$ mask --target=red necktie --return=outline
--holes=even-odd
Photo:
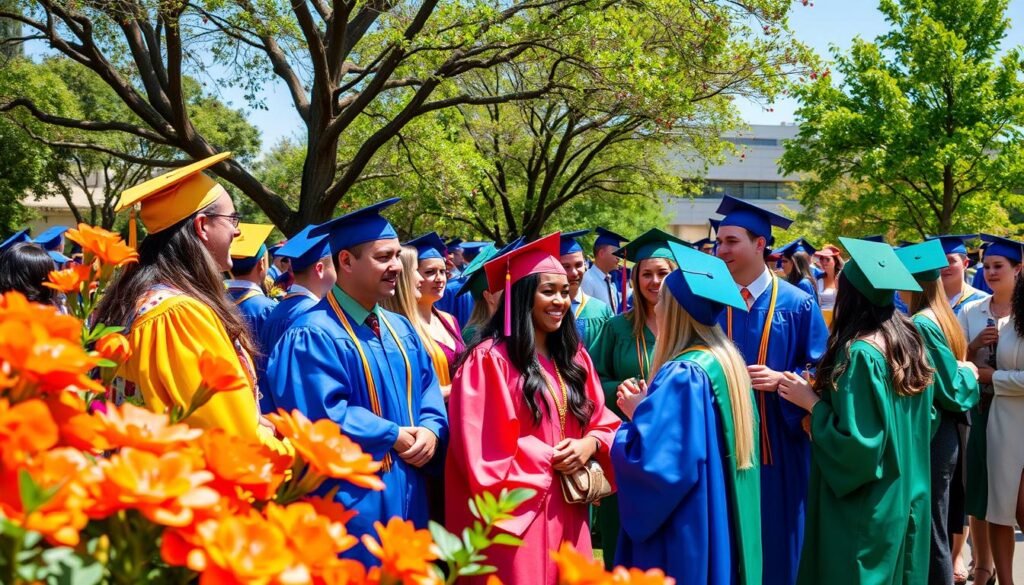
[[[365,320],[365,324],[370,327],[378,339],[382,338],[381,337],[380,327],[379,320],[376,314],[371,312]]]
[[[740,292],[746,304],[748,311],[749,311],[755,301],[754,297],[746,287],[742,287]]]

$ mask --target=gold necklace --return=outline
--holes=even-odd
[[[561,401],[559,401],[556,391],[551,385],[549,376],[542,372],[544,377],[546,386],[550,395],[555,403],[559,418],[561,439],[565,437],[565,429],[567,414],[567,387],[556,364],[552,364],[554,368],[556,377],[561,390]]]

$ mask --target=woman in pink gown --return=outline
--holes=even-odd
[[[609,449],[620,421],[605,405],[599,378],[587,353],[583,351],[571,313],[567,278],[558,260],[559,234],[553,234],[489,262],[485,267],[491,291],[507,289],[495,317],[481,332],[480,341],[469,350],[454,379],[449,404],[451,434],[446,467],[446,525],[455,535],[474,522],[466,503],[473,495],[488,491],[497,495],[502,489],[530,488],[536,491],[535,497],[519,506],[511,519],[498,523],[498,529],[523,539],[522,547],[495,545],[486,551],[486,564],[498,567],[497,575],[508,585],[555,585],[559,577],[549,553],[566,540],[586,555],[592,554],[589,526],[589,505],[566,503],[557,475],[578,469],[594,457],[612,482]]]

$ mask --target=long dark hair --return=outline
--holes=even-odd
[[[42,285],[48,280],[48,273],[56,269],[55,264],[53,260],[45,250],[37,244],[29,242],[23,242],[14,245],[0,253],[0,293],[11,291],[17,291],[23,294],[29,301],[45,304],[54,304],[57,298],[56,291]]]
[[[816,281],[811,266],[811,261],[809,255],[804,252],[796,252],[789,258],[794,268],[786,276],[786,280],[793,285],[797,285],[803,280],[808,280],[816,300],[818,296]]]
[[[1018,275],[1015,280],[1015,284],[1011,304],[1011,314],[1014,319],[1014,325],[1016,333],[1020,337],[1024,337],[1024,276]]]
[[[126,326],[134,317],[138,300],[155,285],[164,285],[172,287],[208,306],[222,322],[230,339],[237,340],[251,356],[256,357],[258,352],[245,323],[237,309],[226,296],[221,273],[191,225],[197,213],[167,229],[146,236],[138,246],[139,262],[128,265],[107,291],[96,310],[95,317],[97,322],[112,325]]]
[[[482,329],[473,347],[486,340],[506,341],[510,362],[522,374],[522,393],[533,416],[533,424],[539,424],[542,416],[541,404],[547,414],[548,404],[537,395],[547,391],[548,383],[537,359],[532,312],[535,294],[540,282],[540,276],[534,273],[514,283],[511,288],[511,336],[504,337],[504,304],[508,299],[502,298],[496,312]],[[568,311],[558,330],[547,336],[547,349],[551,360],[557,367],[567,387],[568,411],[585,427],[590,421],[595,405],[585,394],[586,370],[574,360],[581,343],[572,312]],[[550,384],[558,384],[551,379]]]
[[[846,367],[838,368],[836,362],[840,354],[848,351],[851,344],[857,339],[878,333],[884,341],[883,351],[897,395],[906,396],[920,394],[932,381],[932,368],[928,365],[923,343],[911,320],[896,309],[894,305],[880,307],[873,304],[851,284],[844,273],[840,273],[833,321],[825,353],[818,366],[815,389],[821,392],[828,388],[834,388],[835,383],[842,375]]]

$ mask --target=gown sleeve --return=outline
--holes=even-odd
[[[888,405],[886,377],[888,373],[883,363],[872,358],[862,349],[851,347],[848,366],[838,381],[828,400],[823,399],[814,406],[811,416],[812,453],[824,480],[839,497],[843,497],[866,484],[882,477],[882,460],[887,438],[887,431],[892,414]]]
[[[595,455],[609,481],[614,489],[615,483],[614,474],[610,459],[610,452],[617,430],[621,423],[621,419],[605,405],[605,397],[595,368],[587,352],[581,350],[576,357],[577,362],[581,364],[588,373],[585,383],[585,391],[588,398],[595,404],[589,423],[583,431],[583,436],[595,437],[601,445]]]
[[[955,413],[966,412],[980,400],[980,391],[977,379],[969,369],[960,366],[939,328],[930,324],[922,324],[917,327],[929,354],[935,373],[935,401],[941,409]]]
[[[699,483],[708,453],[705,403],[701,398],[702,392],[710,392],[710,382],[703,370],[691,364],[676,361],[668,363],[660,369],[651,384],[647,396],[637,407],[632,421],[623,423],[616,435],[612,451],[612,460],[618,484],[621,525],[632,540],[641,542],[653,535],[676,511],[680,503]]]
[[[616,403],[618,386],[623,381],[618,379],[615,366],[617,358],[616,349],[619,328],[609,323],[603,330],[593,347],[588,352],[592,359],[595,369],[600,381],[606,406],[622,419],[623,416]]]
[[[806,369],[807,364],[815,365],[820,361],[825,349],[829,332],[820,309],[814,299],[810,298],[802,302],[799,312],[799,325],[797,333],[798,339],[802,341],[798,346],[795,364],[795,373],[801,376]],[[798,436],[804,436],[803,421],[806,415],[805,410],[785,400],[780,400],[780,407],[789,433]]]

